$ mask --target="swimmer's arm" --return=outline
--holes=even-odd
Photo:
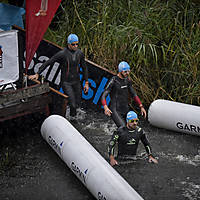
[[[115,132],[114,132],[110,141],[108,149],[110,161],[111,166],[113,166],[117,164],[119,163],[115,160],[114,155],[114,149],[119,137],[119,135]]]
[[[149,163],[153,163],[157,164],[158,162],[158,160],[154,158],[152,154],[152,150],[149,142],[145,134],[146,133],[143,133],[141,139],[142,142],[148,155],[148,159]]]

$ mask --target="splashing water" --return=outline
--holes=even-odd
[[[183,185],[184,189],[183,196],[190,200],[198,200],[200,197],[200,185],[196,184],[192,182],[188,182],[184,181],[180,183]]]

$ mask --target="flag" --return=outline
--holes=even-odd
[[[56,11],[60,4],[61,0],[26,0],[26,74],[31,61],[39,45],[41,40],[42,40],[45,33],[54,16]]]

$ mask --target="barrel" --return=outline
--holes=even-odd
[[[185,133],[193,135],[200,136],[200,107],[198,106],[183,103],[166,100],[162,99],[158,99],[158,100],[153,101],[150,106],[148,112],[148,120],[151,125],[161,128],[168,129],[173,131]]]
[[[46,118],[41,127],[41,133],[43,137],[47,142],[67,165],[71,170],[85,186],[93,195],[96,199],[101,200],[141,200],[143,199],[128,183],[95,149],[70,123],[70,122],[63,117],[58,115],[52,115]]]

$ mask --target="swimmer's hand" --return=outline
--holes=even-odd
[[[105,115],[111,116],[112,112],[108,107],[107,105],[104,105],[104,111]]]
[[[39,74],[36,73],[36,74],[28,76],[28,79],[32,80],[36,79],[36,80],[39,78]]]
[[[140,106],[142,116],[146,119],[147,113],[146,115],[146,111],[143,106],[141,108]]]
[[[113,155],[110,155],[110,162],[111,166],[118,165],[118,162],[115,160]]]
[[[154,157],[150,155],[149,158],[149,163],[153,163],[158,164],[158,160],[154,158]]]
[[[88,93],[89,87],[89,83],[90,82],[86,81],[84,87],[84,92],[85,94]]]

